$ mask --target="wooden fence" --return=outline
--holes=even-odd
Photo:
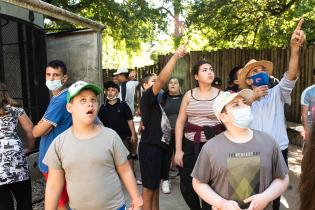
[[[201,60],[206,60],[210,62],[214,69],[216,77],[220,77],[222,79],[224,87],[227,87],[228,75],[231,69],[236,66],[244,66],[250,59],[263,60],[271,60],[274,64],[274,69],[273,74],[276,78],[281,79],[284,72],[288,69],[290,54],[290,49],[282,49],[263,50],[243,49],[231,49],[208,52],[195,51],[191,52],[178,62],[172,74],[184,80],[183,90],[187,90],[193,87],[193,80],[191,74],[191,67]],[[292,94],[292,103],[286,114],[288,120],[294,122],[300,123],[300,97],[303,90],[307,87],[313,84],[313,70],[315,67],[315,45],[311,45],[300,50],[300,74]],[[139,80],[145,72],[158,72],[165,66],[171,55],[158,56],[158,63],[152,66],[148,66],[141,68],[136,68],[138,75],[137,74]],[[107,79],[111,79],[108,76]]]

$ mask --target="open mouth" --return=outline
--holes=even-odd
[[[89,110],[86,114],[93,114],[93,110]]]

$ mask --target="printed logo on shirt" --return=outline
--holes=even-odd
[[[228,187],[229,199],[238,202],[241,209],[248,208],[250,204],[244,204],[243,200],[255,194],[259,193],[260,179],[260,152],[245,152],[241,153],[230,153],[227,160],[228,174]]]

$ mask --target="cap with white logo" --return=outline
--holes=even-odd
[[[74,97],[79,94],[82,90],[87,89],[89,89],[95,92],[96,94],[97,95],[101,93],[102,91],[98,86],[82,81],[77,81],[68,88],[67,98],[67,102],[68,102]]]

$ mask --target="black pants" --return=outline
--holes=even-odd
[[[197,159],[197,155],[195,153],[195,146],[193,142],[189,140],[185,139],[183,141],[183,149],[184,153],[183,162],[183,168],[179,167],[180,177],[180,187],[181,193],[185,201],[191,210],[211,210],[211,206],[202,200],[202,204],[200,205],[200,199],[197,194],[194,190],[192,184],[192,180],[191,173],[193,169]],[[199,152],[204,144],[204,143],[200,143],[199,146]]]
[[[280,208],[280,197],[279,197],[273,201],[273,210],[279,210]],[[281,151],[284,158],[285,162],[288,168],[288,148],[286,149]]]
[[[14,210],[14,202],[13,195],[17,202],[17,210],[32,210],[32,197],[31,184],[30,180],[26,180],[24,181],[18,182],[10,184],[1,185],[0,188],[0,209],[3,210]]]
[[[170,144],[169,145],[169,159],[168,159],[169,161],[168,166],[169,164],[167,179],[164,180],[169,180],[169,172],[171,167],[172,157],[173,153],[175,153],[175,132],[174,134],[172,129]]]

